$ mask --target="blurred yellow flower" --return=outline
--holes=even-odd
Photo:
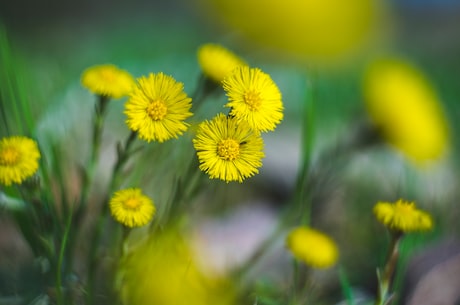
[[[126,123],[131,130],[137,132],[140,138],[149,142],[153,140],[155,141],[162,142],[172,138],[176,138],[187,130],[188,124],[183,121],[193,115],[190,111],[191,105],[191,100],[183,90],[183,84],[177,81],[172,77],[161,73],[155,74],[151,73],[148,77],[142,77],[138,79],[138,84],[134,89],[125,105],[125,113],[128,117]]]
[[[253,130],[265,132],[268,131],[273,131],[283,118],[283,106],[281,93],[278,88],[269,75],[256,68],[250,68],[246,66],[236,68],[223,82],[223,87],[228,97],[229,101],[225,106],[231,108],[230,115],[235,117],[239,120],[245,120]]]
[[[214,304],[227,305],[234,304],[235,292],[231,283],[225,279],[217,278],[204,273],[197,264],[189,246],[176,230],[167,227],[165,231],[155,232],[148,237],[145,242],[131,250],[121,261],[120,270],[120,288],[123,305],[146,305],[150,304],[173,305],[197,305]]]
[[[40,154],[37,143],[33,140],[29,138],[21,136],[12,136],[10,137],[2,138],[0,141],[0,183],[4,185],[8,186],[14,183],[20,184],[26,179],[32,176],[38,170],[39,164]]]
[[[211,179],[217,178],[227,182],[234,181],[241,181],[258,173],[258,168],[262,166],[262,159],[264,156],[263,147],[264,143],[260,133],[256,132],[245,122],[238,122],[235,118],[226,116],[223,114],[218,114],[212,121],[205,121],[200,124],[193,142],[200,164],[200,169],[208,174]]]
[[[236,67],[248,65],[239,57],[232,52],[221,45],[210,43],[206,43],[208,44],[201,45],[198,50],[198,62],[204,75],[207,77],[220,84],[224,78],[230,74]]]
[[[290,251],[294,257],[308,265],[315,268],[328,268],[333,266],[338,260],[338,250],[334,241],[328,236],[314,229],[307,227],[297,227],[288,233],[286,240],[286,246]]]
[[[97,65],[86,69],[81,76],[81,81],[82,85],[94,94],[115,98],[120,98],[129,94],[133,88],[135,83],[133,78],[127,71],[120,69],[114,65],[110,64],[104,65]]]
[[[410,202],[400,199],[394,203],[384,202],[378,202],[374,207],[373,211],[378,221],[393,230],[404,232],[430,230],[433,226],[433,222],[431,216],[425,212],[417,209],[414,202]]]
[[[368,112],[371,119],[386,141],[417,163],[438,159],[447,151],[449,140],[447,123],[442,110],[439,99],[431,86],[419,70],[403,61],[395,59],[385,59],[376,61],[369,66],[364,81],[364,97]]]
[[[111,213],[115,220],[129,227],[137,227],[145,225],[152,219],[155,213],[156,209],[151,199],[143,194],[139,188],[130,188],[128,189],[120,190],[114,193],[109,203]]]
[[[223,0],[197,0],[212,21],[223,24],[233,33],[241,34],[246,42],[264,47],[266,49],[279,50],[298,57],[324,61],[355,51],[376,34],[376,30],[381,28],[382,2],[377,0],[327,0],[287,0],[283,1],[275,0],[235,0],[231,1]]]

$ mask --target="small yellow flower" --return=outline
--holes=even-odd
[[[320,268],[328,268],[333,266],[338,260],[338,250],[334,241],[326,235],[314,229],[307,227],[297,227],[289,233],[286,239],[286,246],[295,257],[311,267]]]
[[[431,216],[425,212],[417,209],[414,202],[409,202],[401,199],[394,203],[384,202],[378,202],[374,207],[373,211],[378,221],[393,230],[404,232],[419,231],[430,230],[433,226],[433,222]]]
[[[230,115],[235,117],[239,120],[243,120],[249,123],[250,127],[255,130],[264,132],[274,130],[283,118],[283,106],[281,93],[278,88],[269,75],[256,68],[251,68],[244,66],[235,69],[223,82],[223,87],[230,101],[225,106],[231,108]]]
[[[134,79],[127,71],[120,69],[114,65],[110,64],[99,65],[88,68],[84,71],[81,77],[81,81],[82,85],[94,94],[115,98],[120,98],[129,94],[134,86]]]
[[[8,186],[14,183],[20,184],[26,179],[32,176],[38,170],[39,164],[40,154],[37,143],[33,140],[29,138],[21,136],[12,136],[0,140],[0,183],[4,185]]]
[[[244,122],[238,123],[235,118],[225,116],[224,114],[218,114],[213,120],[202,122],[198,127],[197,133],[193,141],[200,164],[200,169],[208,174],[211,179],[217,178],[227,182],[234,181],[242,182],[246,178],[250,177],[258,173],[258,168],[262,166],[263,150],[263,140],[259,133],[254,131]]]
[[[386,141],[418,164],[440,158],[447,149],[449,141],[447,123],[442,110],[440,102],[433,89],[419,70],[400,60],[394,59],[386,59],[377,61],[370,65],[364,79],[364,96],[369,116]]]
[[[198,62],[202,70],[203,74],[217,83],[221,83],[225,77],[229,75],[236,67],[248,65],[240,58],[232,52],[219,44],[208,43],[199,47],[198,52]]]
[[[172,138],[176,138],[187,130],[188,124],[183,121],[192,115],[190,111],[191,105],[191,100],[183,90],[183,84],[177,81],[172,77],[161,73],[155,74],[151,73],[148,77],[142,77],[138,79],[138,84],[131,94],[129,99],[126,103],[124,112],[128,117],[126,123],[131,130],[138,132],[140,138],[149,142],[153,140],[155,141],[162,142]]]
[[[119,222],[128,227],[137,227],[145,225],[153,218],[156,210],[152,200],[143,194],[139,188],[130,188],[115,192],[110,201],[109,204],[112,216]]]
[[[150,234],[144,242],[131,250],[122,260],[120,266],[119,286],[116,290],[121,292],[121,298],[124,304],[190,305],[219,304],[226,305],[235,304],[235,289],[230,281],[206,274],[199,268],[190,246],[177,230],[168,227],[163,231],[156,231]]]

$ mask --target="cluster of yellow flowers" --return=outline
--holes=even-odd
[[[310,227],[301,226],[291,230],[286,238],[286,246],[293,255],[295,257],[311,267],[320,268],[328,268],[333,266],[338,260],[338,252],[337,245],[330,237],[323,233]],[[418,231],[424,231],[432,229],[433,223],[430,214],[416,208],[415,203],[400,199],[394,203],[386,202],[378,202],[374,207],[373,211],[377,220],[398,236],[403,233]]]
[[[262,132],[273,131],[283,118],[283,106],[280,91],[269,75],[256,68],[251,68],[240,58],[222,46],[215,44],[205,44],[198,49],[198,61],[205,76],[223,87],[228,97],[228,103],[224,106],[230,109],[228,114],[219,113],[213,119],[202,122],[196,130],[193,142],[200,163],[199,168],[211,178],[217,178],[227,182],[243,180],[257,174],[264,158]],[[173,138],[177,138],[187,130],[190,124],[185,121],[192,116],[192,99],[185,94],[183,84],[162,72],[134,79],[128,72],[111,64],[92,66],[82,73],[81,82],[83,86],[96,95],[107,99],[129,96],[125,104],[126,124],[137,137],[148,142],[152,141],[163,142]],[[0,144],[0,180],[3,184],[20,183],[37,171],[40,154],[37,145],[33,140],[20,137],[10,137],[2,140]],[[154,213],[153,203],[141,193],[140,189],[127,189],[115,193],[110,203],[112,213],[117,220],[129,227],[142,226],[149,222]]]
[[[283,118],[283,107],[280,91],[269,75],[256,68],[249,68],[245,62],[233,53],[222,46],[215,44],[205,44],[198,49],[198,60],[204,75],[212,81],[222,85],[230,101],[224,106],[230,108],[228,115],[219,112],[213,119],[204,121],[198,126],[193,142],[200,163],[199,168],[208,174],[210,178],[217,178],[227,182],[243,180],[257,174],[264,158],[262,132],[273,131]],[[153,141],[162,142],[181,136],[188,128],[190,124],[185,121],[192,116],[192,99],[185,94],[183,84],[177,81],[171,76],[160,73],[143,76],[134,81],[127,72],[112,65],[102,65],[87,69],[82,76],[82,84],[95,94],[116,98],[128,94],[124,112],[127,117],[126,124],[139,138],[148,142]],[[130,227],[145,225],[151,218],[153,214],[152,204],[142,197],[140,190],[123,190],[113,196],[110,206],[112,213],[117,220]]]
[[[228,99],[224,107],[228,109],[228,114],[218,113],[212,119],[203,121],[195,128],[192,141],[199,163],[199,169],[208,175],[210,179],[219,179],[228,183],[234,181],[242,182],[258,173],[264,157],[262,133],[274,131],[283,119],[283,105],[281,92],[271,77],[260,69],[251,67],[242,59],[229,50],[217,44],[204,44],[198,50],[198,60],[204,76],[224,90]],[[385,139],[415,161],[423,161],[438,158],[446,149],[448,140],[447,129],[435,96],[421,76],[407,65],[396,61],[384,61],[371,66],[365,77],[365,97],[370,117]],[[125,259],[124,282],[131,283],[141,278],[140,285],[121,284],[123,298],[134,304],[153,302],[160,304],[203,304],[210,303],[231,304],[234,300],[233,287],[208,279],[191,260],[188,248],[176,232],[165,231],[140,246]],[[184,84],[161,72],[135,78],[126,71],[110,64],[94,66],[84,71],[81,78],[82,85],[101,98],[101,104],[112,98],[128,97],[124,107],[127,127],[131,130],[130,140],[135,137],[148,142],[155,141],[160,143],[177,138],[188,131],[190,124],[186,121],[192,117],[192,99],[184,91]],[[37,173],[41,155],[37,142],[27,137],[14,136],[0,139],[0,183],[6,186],[20,184]],[[286,247],[295,258],[314,268],[329,268],[335,265],[340,257],[338,247],[328,235],[307,226],[299,226],[289,232],[285,240]],[[396,238],[400,238],[404,233],[428,230],[433,227],[433,220],[429,214],[416,208],[414,203],[400,199],[394,203],[378,202],[373,209],[376,219],[387,227]],[[127,188],[115,191],[108,203],[111,214],[116,221],[129,228],[144,226],[151,222],[156,212],[154,201],[144,194],[140,188]],[[151,272],[161,274],[162,279],[152,283],[146,278]],[[218,298],[208,291],[219,291]],[[228,289],[227,293],[219,292]]]

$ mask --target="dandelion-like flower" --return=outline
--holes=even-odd
[[[293,56],[297,59],[306,59],[310,62],[328,64],[336,60],[346,58],[365,46],[370,38],[379,37],[380,32],[378,29],[386,28],[383,23],[386,1],[374,0],[351,0],[347,1],[337,0],[289,0],[285,1],[273,0],[200,0],[208,10],[208,15],[221,24],[242,36],[249,45],[272,51],[267,53],[276,55],[278,60],[284,56]]]
[[[135,83],[133,77],[126,71],[119,68],[112,64],[107,64],[105,65],[97,65],[86,69],[81,76],[81,82],[83,86],[93,93],[99,95],[114,98],[120,98],[129,94],[133,88]]]
[[[217,83],[221,83],[226,76],[230,75],[233,70],[238,67],[247,65],[244,60],[239,57],[231,51],[218,44],[208,43],[199,47],[198,52],[198,62],[202,70],[203,74]]]
[[[12,137],[7,137],[0,140],[0,183],[7,186],[11,185],[13,183],[20,184],[26,179],[34,175],[38,169],[39,165],[40,154],[37,143],[33,140],[29,138],[21,136],[10,136]]]
[[[227,182],[234,181],[242,182],[246,178],[250,177],[258,173],[258,168],[262,166],[262,158],[264,157],[263,146],[263,140],[259,133],[252,130],[248,124],[244,122],[238,122],[235,118],[226,116],[223,114],[218,114],[212,121],[205,121],[200,124],[193,142],[200,164],[200,169],[208,174],[211,179],[217,178]]]
[[[139,188],[130,188],[115,192],[110,201],[109,204],[112,216],[119,222],[128,227],[137,227],[145,225],[153,218],[156,210],[154,205],[151,199],[143,194]]]
[[[120,265],[119,282],[120,286],[116,290],[121,292],[121,298],[124,304],[194,305],[215,304],[229,305],[235,303],[235,289],[229,280],[205,274],[199,267],[195,259],[190,246],[176,229],[168,227],[163,231],[156,231],[150,234],[144,242],[136,247],[130,248],[130,252],[123,258]]]
[[[447,149],[449,142],[447,122],[442,110],[440,102],[432,87],[420,71],[408,64],[398,59],[383,59],[371,64],[365,76],[364,89],[364,96],[370,118],[387,142],[400,151],[411,160],[419,164],[427,161],[439,159]]]
[[[276,85],[269,75],[256,68],[250,68],[246,65],[235,69],[223,82],[223,87],[228,97],[229,101],[225,106],[231,108],[230,115],[235,117],[239,120],[247,121],[252,129],[264,132],[274,130],[283,118],[283,106],[281,93]]]
[[[421,210],[417,209],[414,202],[410,202],[400,199],[394,203],[384,202],[378,202],[374,207],[373,211],[378,221],[393,230],[402,232],[421,231],[430,230],[433,226],[433,222],[431,216],[427,213]]]
[[[317,268],[328,268],[332,266],[337,262],[338,256],[338,250],[334,241],[328,236],[314,229],[307,227],[297,227],[289,233],[286,239],[286,246],[295,257],[309,266]]]
[[[172,77],[161,73],[155,74],[151,73],[148,77],[142,77],[138,79],[138,84],[131,94],[129,99],[126,103],[124,112],[128,117],[126,123],[131,130],[137,132],[140,138],[149,142],[153,140],[155,141],[162,142],[172,138],[176,138],[187,130],[188,124],[183,122],[193,114],[190,112],[191,104],[191,100],[183,90],[183,84],[177,81]]]

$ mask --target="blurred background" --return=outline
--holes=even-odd
[[[281,90],[285,107],[285,119],[276,132],[265,135],[266,157],[260,175],[243,184],[219,184],[209,187],[209,198],[219,198],[213,207],[197,208],[195,217],[207,219],[194,228],[196,247],[211,254],[212,259],[203,259],[219,271],[244,261],[276,224],[278,212],[291,196],[300,163],[305,97],[314,89],[313,160],[319,160],[322,153],[348,136],[348,132],[366,116],[363,104],[362,76],[364,67],[374,58],[387,55],[397,56],[408,60],[425,74],[438,94],[451,132],[451,151],[446,159],[431,168],[416,168],[391,148],[356,153],[339,165],[330,160],[330,167],[318,169],[317,191],[312,196],[319,206],[312,223],[329,233],[337,240],[341,249],[341,263],[351,282],[363,296],[375,293],[375,269],[384,259],[386,238],[374,238],[383,232],[372,216],[371,209],[376,201],[407,197],[434,214],[438,225],[435,232],[422,236],[417,235],[407,241],[406,261],[429,246],[435,249],[446,240],[455,244],[458,237],[459,168],[460,130],[460,2],[455,0],[348,1],[333,1],[325,11],[323,2],[293,0],[285,1],[280,9],[278,1],[218,0],[126,1],[118,0],[44,1],[17,0],[0,2],[0,20],[18,65],[22,85],[30,94],[28,98],[38,132],[45,140],[63,135],[71,158],[78,160],[84,147],[77,145],[88,135],[93,99],[80,85],[80,74],[86,67],[110,62],[137,76],[163,71],[184,83],[185,90],[190,96],[197,85],[200,71],[196,58],[197,47],[206,42],[220,43],[271,75]],[[19,265],[25,246],[7,218],[3,216],[2,223],[9,233],[0,235],[0,268],[6,274]],[[280,241],[255,273],[283,284],[288,277],[281,272],[289,259]],[[106,142],[126,133],[122,104],[113,103],[107,122]],[[317,278],[333,293],[329,303],[339,302],[341,293],[334,274],[325,273]],[[7,295],[16,289],[5,275],[0,283],[0,294]],[[446,247],[443,253],[459,254],[456,247]],[[220,109],[221,103],[207,109],[211,115]],[[419,263],[418,273],[425,273],[425,264]],[[449,285],[460,287],[458,279]],[[213,98],[220,102],[225,100],[223,96]],[[113,161],[108,153],[105,163]],[[404,276],[397,282],[403,286]],[[2,98],[2,107],[9,107]]]

